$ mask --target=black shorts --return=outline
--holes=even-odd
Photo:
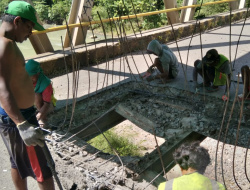
[[[35,178],[38,182],[42,182],[46,179],[52,177],[52,172],[48,166],[47,161],[43,152],[42,148],[39,146],[26,146],[23,141],[16,126],[10,119],[5,120],[1,119],[4,121],[0,125],[0,132],[3,140],[8,150],[10,157],[11,167],[17,169],[22,179],[23,179],[29,176]],[[25,119],[30,123],[34,125],[39,126],[35,115],[35,109],[36,108],[32,107],[21,111]],[[48,149],[46,145],[44,147]]]

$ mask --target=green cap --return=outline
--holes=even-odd
[[[4,13],[11,14],[9,15],[19,16],[23,18],[31,21],[35,24],[34,29],[39,30],[37,31],[45,30],[43,26],[42,26],[37,22],[36,13],[35,9],[28,3],[23,1],[11,1],[13,2],[9,3],[8,8]]]

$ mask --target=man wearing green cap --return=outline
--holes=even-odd
[[[2,17],[2,23],[0,27],[0,107],[0,133],[10,155],[11,167],[11,174],[16,189],[21,190],[27,190],[27,183],[26,178],[29,176],[33,177],[38,181],[39,189],[54,189],[54,184],[51,172],[47,164],[47,161],[41,147],[47,148],[44,142],[44,136],[41,130],[36,126],[39,126],[35,115],[35,110],[33,106],[35,97],[34,90],[31,79],[25,69],[25,61],[23,56],[16,43],[25,41],[32,33],[32,29],[41,30],[45,29],[39,24],[37,22],[35,9],[28,3],[23,1],[12,1],[6,9]]]

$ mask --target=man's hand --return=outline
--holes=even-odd
[[[44,146],[44,142],[45,136],[44,137],[43,133],[40,128],[35,129],[36,127],[36,126],[31,124],[27,121],[25,121],[23,122],[18,124],[17,127],[19,131],[20,135],[24,142],[27,146],[34,146],[38,145],[42,147]]]
[[[41,118],[41,112],[38,112],[36,115],[37,120],[39,121]]]

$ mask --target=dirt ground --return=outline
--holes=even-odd
[[[140,151],[142,155],[148,154],[155,150],[156,144],[155,138],[152,134],[145,131],[134,124],[128,120],[126,120],[124,121],[113,128],[115,133],[119,136],[125,137],[126,138],[132,143],[139,146],[140,148],[141,146]],[[160,137],[156,137],[158,145],[160,146],[161,145],[165,142],[165,139]]]

